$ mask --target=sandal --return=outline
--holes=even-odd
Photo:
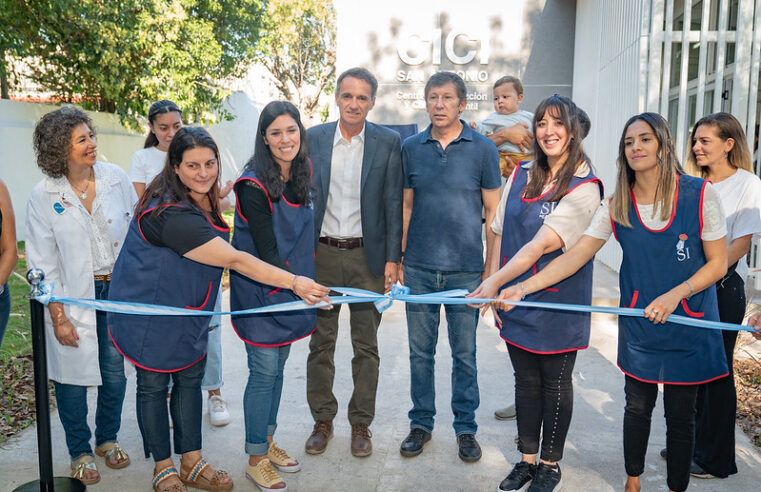
[[[200,458],[193,466],[186,468],[183,462],[181,462],[180,480],[185,484],[192,487],[215,492],[222,492],[230,490],[234,487],[232,480],[224,481],[225,477],[229,479],[229,475],[225,471],[213,469],[204,458]]]
[[[168,466],[159,471],[154,473],[152,481],[153,488],[155,492],[187,492],[185,485],[178,481],[179,474],[174,466]],[[174,483],[163,483],[167,480],[174,477],[175,478]]]
[[[100,475],[94,462],[92,455],[84,454],[71,461],[71,472],[70,476],[80,481],[86,486],[95,484],[100,481]],[[94,476],[92,473],[88,474],[87,471],[95,471]]]
[[[112,469],[120,469],[124,468],[130,464],[130,458],[126,452],[118,443],[111,441],[103,444],[95,449],[95,454],[101,457],[105,457],[105,464]]]

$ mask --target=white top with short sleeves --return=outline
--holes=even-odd
[[[554,210],[544,218],[544,224],[552,229],[563,241],[563,251],[567,251],[571,247],[580,239],[600,204],[600,189],[597,183],[589,182],[580,185],[560,200]],[[503,224],[506,204],[515,173],[513,172],[507,181],[502,193],[499,205],[491,225],[492,232],[500,236],[503,232]],[[586,164],[582,164],[575,172],[576,177],[582,178],[589,174],[591,168]],[[521,168],[528,170],[533,162],[522,164]],[[545,193],[554,185],[556,181],[552,181],[544,190]]]
[[[704,190],[702,207],[703,215],[703,226],[701,237],[702,241],[710,241],[719,239],[727,235],[727,230],[721,200],[713,186],[709,183]],[[609,207],[610,199],[603,201],[602,206],[598,209],[584,234],[594,238],[607,241],[613,233]],[[669,220],[661,220],[659,211],[657,216],[653,217],[654,204],[638,204],[637,207],[641,220],[646,227],[653,230],[661,230],[668,224]]]
[[[739,168],[733,175],[717,183],[713,183],[713,188],[720,196],[723,209],[726,214],[727,242],[729,244],[736,239],[748,235],[756,235],[761,234],[761,180],[756,175]],[[749,270],[745,255],[738,262],[736,270],[740,277],[745,281]]]
[[[167,157],[167,152],[161,151],[157,147],[154,146],[142,149],[134,153],[132,160],[129,174],[130,180],[134,183],[143,183],[147,186],[153,179],[157,175],[162,171]]]

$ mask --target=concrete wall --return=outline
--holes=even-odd
[[[432,73],[442,70],[462,71],[466,76],[470,102],[463,116],[467,120],[482,119],[493,111],[492,84],[502,75],[513,75],[522,78],[525,88],[524,109],[532,111],[541,99],[554,93],[570,95],[574,66],[575,0],[504,0],[500,2],[485,0],[472,0],[465,4],[458,2],[389,0],[374,3],[335,0],[337,16],[337,73],[354,66],[362,66],[371,70],[379,80],[380,86],[375,108],[370,115],[371,120],[382,123],[401,124],[416,122],[421,127],[430,123],[421,98],[425,82]]]
[[[9,188],[16,217],[18,239],[22,240],[25,236],[26,203],[31,189],[43,176],[36,166],[32,144],[32,136],[35,124],[42,115],[59,107],[55,105],[0,100],[0,145],[3,155],[0,159],[0,177]],[[237,117],[233,120],[221,122],[208,128],[220,148],[222,163],[222,179],[234,179],[253,151],[255,134],[259,112],[244,93],[234,93],[225,103],[227,109]],[[143,147],[144,135],[128,132],[113,114],[89,112],[98,133],[98,160],[116,163],[128,172],[133,152]]]
[[[642,47],[647,45],[648,32],[645,28],[649,19],[649,2],[645,0],[624,0],[613,2],[606,0],[580,0],[577,4],[573,91],[573,98],[577,105],[587,111],[592,122],[590,134],[584,141],[584,149],[591,158],[597,175],[603,180],[606,195],[611,195],[615,187],[618,146],[623,126],[628,118],[644,110],[644,83],[642,75],[646,68],[641,59]],[[621,261],[621,250],[617,242],[612,238],[598,254],[597,258],[617,271]]]

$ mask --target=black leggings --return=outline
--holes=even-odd
[[[695,439],[695,405],[698,385],[686,385],[664,384],[664,407],[666,422],[667,460],[667,483],[671,491],[679,492],[686,490],[689,483],[690,471]],[[623,438],[625,467],[627,475],[635,477],[639,476],[644,472],[645,458],[650,431],[652,413],[658,394],[658,384],[641,382],[627,375],[625,379],[626,404],[624,417]]]
[[[572,415],[573,401],[572,375],[577,353],[573,351],[557,354],[538,354],[507,344],[508,350],[515,373],[515,383],[517,422],[519,438],[518,449],[522,453],[531,455],[539,453],[539,439],[542,434],[540,459],[550,462],[556,462],[562,458],[564,446]]]
[[[737,472],[735,456],[736,391],[734,382],[733,363],[733,354],[737,336],[737,331],[727,330],[722,331],[726,358],[729,369],[729,376],[699,386],[697,398],[696,434],[694,461],[710,474],[723,478]],[[744,283],[740,276],[733,271],[716,284],[720,320],[726,322],[740,324],[744,317],[746,302]]]

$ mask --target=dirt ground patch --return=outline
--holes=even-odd
[[[744,357],[736,358],[734,366],[737,397],[737,423],[756,446],[761,448],[761,359],[746,353]]]
[[[10,437],[35,423],[35,402],[33,368],[32,355],[11,358],[0,366],[0,373],[2,377],[0,384],[0,445]],[[55,406],[51,385],[51,407]]]

